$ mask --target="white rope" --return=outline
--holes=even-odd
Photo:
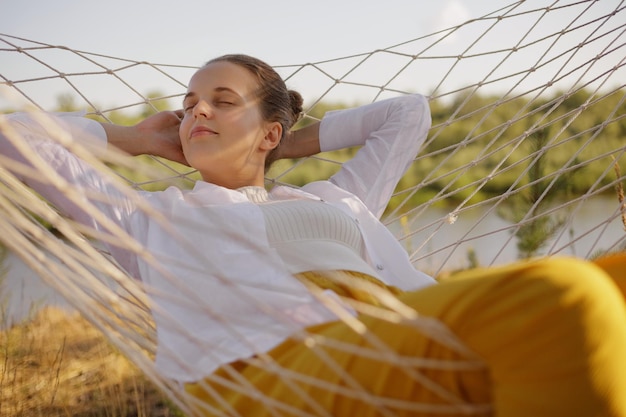
[[[626,246],[623,221],[626,207],[616,190],[626,182],[625,153],[624,137],[626,61],[626,7],[623,1],[554,1],[546,3],[516,1],[477,19],[382,49],[310,63],[275,66],[291,88],[319,84],[318,94],[306,96],[306,119],[318,119],[327,107],[356,98],[363,103],[415,91],[429,95],[434,122],[426,145],[397,190],[384,221],[405,245],[416,267],[434,275],[468,265],[474,251],[483,265],[498,264],[521,255],[516,248],[522,232],[559,225],[552,234],[546,232],[534,255],[570,253],[586,258]],[[159,261],[111,223],[105,233],[96,232],[58,215],[9,172],[48,182],[67,193],[73,192],[52,170],[34,172],[0,156],[0,240],[71,302],[186,412],[193,403],[176,384],[155,372],[153,359],[156,348],[153,315],[162,313],[148,301],[154,290],[134,282],[85,236],[118,243],[159,269]],[[156,110],[161,99],[177,108],[194,67],[136,61],[0,34],[0,101],[9,111],[26,105],[54,111],[54,94],[68,90],[75,98],[74,105],[110,122],[121,114],[137,114],[148,108]],[[412,378],[446,402],[441,405],[398,403],[369,395],[328,356],[322,359],[348,382],[346,386],[330,388],[378,406],[382,415],[394,416],[401,409],[442,414],[453,410],[467,414],[485,413],[489,405],[470,406],[424,376],[421,370],[435,368],[464,369],[482,366],[463,345],[438,322],[403,310],[400,306],[376,312],[369,307],[356,305],[362,312],[412,324],[416,329],[460,352],[460,360],[443,362],[396,356],[371,335],[365,335],[377,349],[355,353],[385,357],[391,362],[402,364]],[[143,164],[112,152],[95,159],[89,148],[68,141],[65,145],[103,172],[110,172],[103,160],[120,168],[111,178],[127,196],[131,189],[155,189],[171,183],[190,188],[198,177],[195,171],[151,157]],[[294,183],[312,167],[326,174],[338,168],[347,154],[329,153],[280,165],[267,176],[268,184]],[[289,383],[305,379],[261,356],[254,358]],[[124,103],[103,107],[101,92],[109,87],[125,98]],[[321,345],[331,343],[305,333],[299,336],[323,357]],[[160,95],[155,97],[137,87],[151,76]],[[288,409],[271,398],[262,399],[277,416]],[[63,242],[39,224],[41,218],[63,233]],[[2,130],[19,148],[20,136],[0,122]],[[365,332],[359,320],[343,315],[354,332]],[[107,224],[96,206],[86,205],[82,208]],[[231,388],[249,393],[253,388],[243,380]],[[466,40],[458,50],[452,48],[452,38]],[[318,296],[342,315],[334,300]],[[219,314],[207,307],[206,316],[220,320]],[[315,399],[298,392],[315,410]],[[198,250],[175,234],[188,251]],[[571,192],[566,189],[582,183],[586,185]],[[62,130],[53,139],[65,141]],[[299,410],[288,410],[296,415],[309,415]],[[139,207],[157,217],[145,204]],[[598,203],[609,208],[600,213]],[[85,81],[97,80],[95,88]],[[199,294],[187,293],[191,300]],[[168,276],[173,285],[177,277]]]

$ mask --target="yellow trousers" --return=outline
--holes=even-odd
[[[206,408],[200,415],[283,416],[343,416],[347,417],[489,415],[501,417],[582,416],[626,416],[626,254],[618,254],[595,262],[558,258],[521,262],[506,266],[471,270],[456,275],[432,287],[397,295],[399,301],[424,316],[435,318],[461,340],[487,367],[480,367],[447,344],[427,336],[408,321],[401,321],[360,313],[358,325],[340,321],[307,329],[322,342],[316,344],[300,339],[288,340],[262,357],[225,366],[200,383],[187,385],[186,389]],[[465,368],[448,368],[450,361],[468,364]],[[406,361],[394,363],[385,348]],[[385,350],[377,345],[382,340]]]

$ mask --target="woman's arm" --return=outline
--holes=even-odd
[[[131,155],[135,156],[145,154],[163,157],[169,160],[188,165],[183,154],[178,131],[182,115],[182,111],[163,111],[155,114],[145,119],[139,123],[133,126],[121,126],[108,123],[101,123],[106,133],[108,144],[113,146]]]
[[[106,149],[107,138],[103,128],[98,122],[71,114],[40,113],[17,113],[0,116],[0,161],[12,174],[50,202],[57,210],[100,235],[111,235],[109,249],[115,258],[132,274],[137,276],[136,260],[123,246],[128,240],[119,237],[129,230],[129,219],[135,208],[135,192],[108,174],[85,161]],[[85,152],[83,160],[68,149]],[[119,242],[119,246],[112,243]]]
[[[315,155],[320,152],[319,132],[320,126],[320,122],[316,122],[298,130],[288,132],[280,146],[278,152],[279,152],[278,159],[299,158]]]
[[[324,151],[357,145],[363,145],[352,159],[343,164],[341,170],[330,179],[332,182],[358,196],[373,214],[380,219],[399,181],[416,157],[426,138],[431,125],[430,110],[426,98],[420,95],[408,95],[373,103],[357,108],[332,113],[324,117],[320,129],[320,148]]]
[[[285,147],[281,151],[281,157],[293,158],[313,155],[317,153],[355,146],[362,146],[353,158],[343,164],[339,172],[331,177],[330,181],[360,198],[372,213],[378,217],[382,215],[397,184],[415,158],[426,138],[431,125],[430,110],[426,99],[419,95],[409,95],[381,101],[351,109],[328,112],[320,122],[290,133]]]

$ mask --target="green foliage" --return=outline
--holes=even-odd
[[[61,112],[70,112],[78,110],[78,106],[76,104],[75,97],[68,93],[58,95],[57,100],[57,104],[56,111]]]
[[[147,102],[143,107],[140,113],[139,118],[143,119],[160,111],[170,110],[168,101],[162,98],[163,94],[158,91],[152,91],[146,96]]]
[[[479,199],[500,194],[514,186],[521,187],[541,171],[547,175],[555,174],[559,169],[584,162],[585,166],[560,181],[567,179],[567,190],[554,186],[550,193],[564,195],[565,191],[577,194],[584,193],[606,169],[608,160],[596,159],[601,153],[623,148],[623,123],[616,122],[603,126],[608,114],[625,114],[626,105],[619,102],[621,94],[608,95],[579,111],[581,107],[591,96],[583,90],[560,102],[561,95],[534,101],[531,106],[528,101],[520,98],[510,101],[503,101],[496,106],[490,106],[496,99],[475,98],[464,103],[460,98],[448,106],[437,102],[431,103],[433,119],[431,141],[423,152],[429,161],[425,164],[422,160],[409,173],[413,183],[418,183],[423,178],[434,178],[426,184],[436,189],[447,187],[452,190],[459,190],[458,194],[452,193],[455,200],[465,197],[463,187],[479,178],[489,178],[483,183],[477,184]],[[535,167],[528,170],[528,165],[534,162],[529,157],[533,152],[532,140],[543,134],[543,144],[546,148],[545,153]],[[591,142],[592,134],[601,129],[600,134]],[[451,174],[460,167],[468,167],[457,174]],[[514,184],[519,177],[525,178],[522,183]]]
[[[545,148],[548,144],[546,132],[539,131],[527,139],[527,143],[530,148],[529,155],[536,155],[528,168],[526,176],[529,185],[511,198],[507,210],[500,210],[500,216],[515,224],[520,223],[515,234],[518,239],[517,246],[520,258],[528,258],[536,255],[561,228],[564,223],[563,215],[542,215],[559,199],[565,198],[569,188],[569,180],[571,173],[565,174],[555,178],[549,178],[549,170],[547,166],[549,162]]]

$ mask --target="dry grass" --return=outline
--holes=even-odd
[[[25,324],[0,332],[0,417],[68,416],[101,417],[178,416],[182,415],[129,361],[113,348],[95,328],[76,313],[68,313],[60,309],[46,308],[39,312],[33,320]]]

